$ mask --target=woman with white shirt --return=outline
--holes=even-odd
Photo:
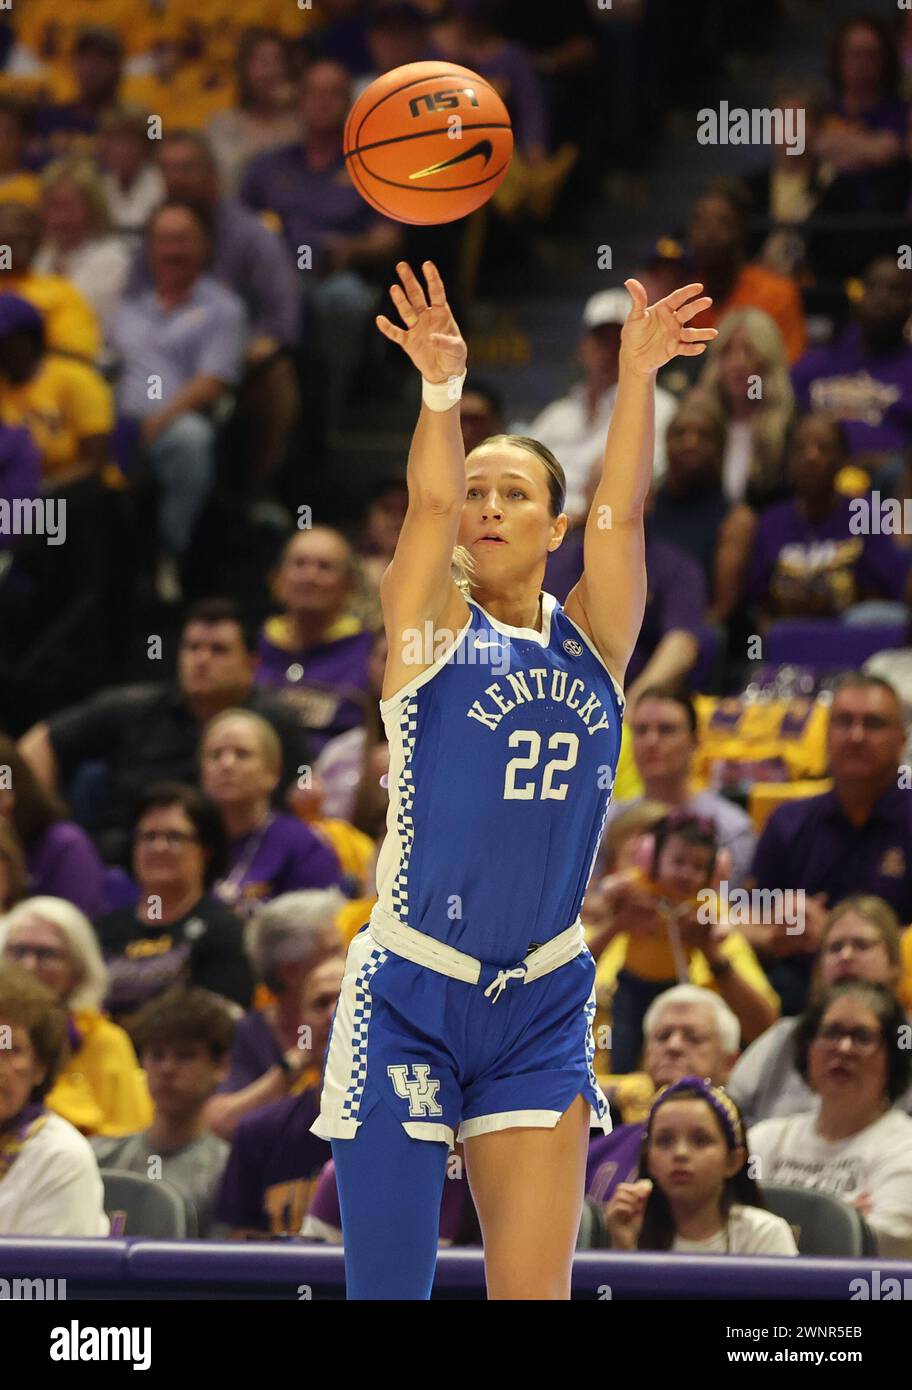
[[[856,1206],[876,1235],[880,1255],[898,1258],[912,1258],[912,1118],[894,1106],[912,1078],[908,1023],[900,1003],[887,987],[855,980],[833,987],[803,1015],[795,1034],[796,1068],[819,1098],[819,1107],[812,1112],[764,1120],[749,1130],[749,1147],[760,1181],[824,1191]]]
[[[16,965],[0,963],[0,1236],[108,1236],[109,1222],[104,1210],[102,1181],[89,1143],[72,1125],[46,1108],[44,1101],[67,1054],[67,1013],[47,987]]]
[[[110,233],[110,221],[103,183],[93,164],[84,158],[66,157],[51,163],[42,175],[42,208],[44,223],[44,239],[32,264],[33,271],[62,276],[77,288],[91,305],[102,325],[118,303],[126,283],[130,261],[129,253],[120,238]]]

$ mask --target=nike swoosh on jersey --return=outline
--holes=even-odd
[[[493,156],[493,147],[491,141],[486,138],[478,141],[470,148],[446,160],[410,174],[409,178],[413,180],[423,178],[442,171],[478,155],[483,155],[485,167]]]

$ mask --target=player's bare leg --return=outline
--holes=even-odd
[[[565,1300],[570,1298],[571,1269],[584,1196],[585,1172],[592,1109],[584,1096],[578,1095],[554,1128],[512,1128],[468,1138],[465,1143],[467,1172],[484,1239],[486,1279],[489,1300]]]

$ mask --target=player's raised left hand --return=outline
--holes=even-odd
[[[693,329],[686,326],[691,319],[710,307],[712,299],[701,294],[702,283],[693,283],[674,291],[651,306],[647,306],[647,295],[644,286],[637,279],[628,279],[624,284],[634,302],[621,333],[620,360],[642,375],[652,375],[676,355],[693,356],[703,354],[707,344],[718,335],[715,328]]]

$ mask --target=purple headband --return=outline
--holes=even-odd
[[[648,1118],[647,1129],[651,1130],[652,1121],[657,1110],[665,1101],[673,1099],[684,1090],[695,1091],[709,1104],[720,1120],[733,1147],[745,1145],[743,1125],[737,1108],[731,1098],[722,1088],[713,1086],[709,1079],[692,1075],[683,1077],[660,1090],[654,1100]]]

